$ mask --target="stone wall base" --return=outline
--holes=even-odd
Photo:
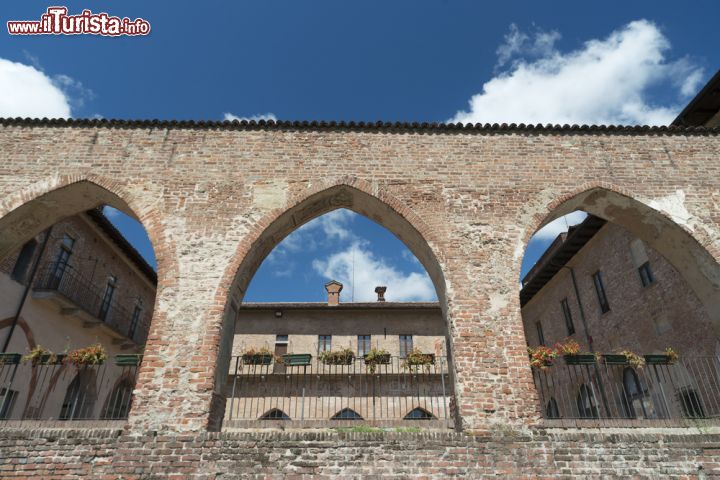
[[[0,432],[0,478],[116,478],[131,479],[167,477],[205,479],[223,478],[376,478],[393,476],[397,478],[459,478],[559,476],[566,478],[611,477],[703,478],[720,474],[720,432],[704,433],[679,429],[618,429],[613,431],[533,430],[523,433],[503,431],[486,437],[444,432],[420,433],[398,432],[361,433],[326,431],[299,432],[283,431],[228,432],[176,435],[154,434],[131,434],[118,429],[36,429],[2,428]]]

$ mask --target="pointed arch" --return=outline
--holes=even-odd
[[[260,420],[291,420],[291,418],[283,411],[277,408],[273,408],[264,413],[260,418]]]
[[[548,203],[547,198],[539,200],[533,208],[538,214],[533,216],[524,232],[523,241],[524,250],[534,233],[548,223],[571,212],[580,210],[621,226],[642,240],[659,253],[676,269],[698,297],[713,322],[715,332],[720,336],[720,264],[715,256],[720,256],[720,236],[715,238],[685,208],[683,190],[678,190],[656,200],[635,198],[630,192],[602,182],[583,185],[558,196]],[[515,265],[517,278],[522,260],[521,254]],[[670,208],[662,205],[674,205],[671,213],[667,213]]]
[[[442,308],[446,306],[446,285],[441,266],[442,254],[432,229],[403,202],[379,186],[353,177],[344,177],[338,180],[322,182],[289,198],[282,207],[271,210],[261,218],[238,246],[224,273],[216,294],[216,302],[224,309],[229,305],[230,299],[228,292],[237,292],[239,302],[246,291],[250,281],[263,261],[276,245],[296,229],[313,219],[337,209],[345,208],[365,216],[389,230],[405,244],[422,264],[433,282]]]
[[[348,407],[346,407],[337,412],[336,414],[331,417],[331,420],[365,420],[362,416],[354,410]]]
[[[416,407],[406,414],[404,418],[406,420],[432,420],[437,418],[431,412],[424,408],[420,407]]]

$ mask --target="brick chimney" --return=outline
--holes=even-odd
[[[334,280],[332,280],[324,285],[328,294],[328,306],[335,306],[339,305],[340,301],[340,293],[343,288],[343,284]]]
[[[377,301],[380,302],[385,302],[385,298],[384,295],[388,287],[384,286],[377,286],[374,291],[376,292],[378,296]]]

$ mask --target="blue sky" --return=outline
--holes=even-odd
[[[680,4],[676,2],[485,2],[447,0],[443,1],[345,2],[301,1],[225,2],[64,2],[72,14],[87,8],[129,18],[143,17],[153,25],[148,37],[107,38],[90,36],[5,36],[0,44],[0,116],[18,116],[197,119],[249,118],[373,120],[662,124],[670,121],[720,65],[715,39],[720,4],[711,1]],[[292,251],[293,236],[262,265],[248,295],[247,300],[319,300],[325,295],[321,285],[328,274],[340,274],[346,266],[346,252],[355,252],[356,279],[360,257],[369,283],[386,277],[395,282],[397,299],[432,299],[432,292],[413,298],[407,281],[426,293],[426,280],[412,274],[423,271],[392,236],[367,219],[342,212],[308,227],[299,234],[307,245],[330,245],[315,251]],[[38,19],[49,4],[15,1],[3,3],[2,21]],[[110,216],[152,263],[151,250],[128,218]],[[530,245],[526,269],[565,223],[560,222]],[[349,233],[341,238],[325,230],[329,222]]]

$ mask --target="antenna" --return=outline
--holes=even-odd
[[[353,243],[353,247],[352,254],[353,252],[352,261],[352,281],[351,298],[351,302],[354,302],[355,277],[355,246]]]

